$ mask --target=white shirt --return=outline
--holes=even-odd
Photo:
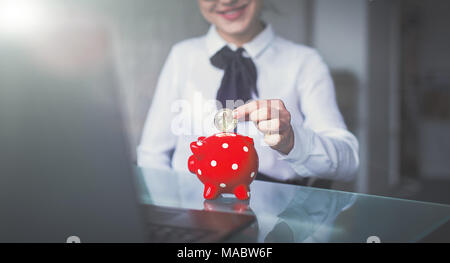
[[[281,99],[291,114],[291,123],[294,133],[294,146],[288,155],[281,154],[264,143],[264,137],[251,122],[239,122],[237,129],[237,133],[253,137],[259,158],[259,171],[269,176],[282,181],[302,177],[312,177],[339,180],[352,180],[359,164],[357,139],[348,131],[336,103],[334,86],[328,68],[314,49],[288,41],[274,34],[272,27],[268,25],[261,33],[243,47],[246,51],[246,55],[252,58],[258,72],[257,87],[260,99]],[[190,143],[200,136],[209,136],[218,132],[213,125],[213,117],[217,107],[210,102],[215,100],[224,72],[210,64],[210,58],[227,44],[216,31],[215,27],[211,26],[209,32],[204,36],[183,41],[173,47],[162,70],[150,110],[144,128],[141,142],[137,149],[138,165],[142,167],[165,168],[188,172],[187,161],[191,154]],[[234,45],[228,44],[232,49],[236,49]]]

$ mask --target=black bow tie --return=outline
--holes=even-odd
[[[257,79],[257,70],[251,58],[243,56],[244,49],[239,47],[236,51],[232,51],[228,46],[225,46],[213,56],[210,60],[215,67],[225,70],[220,87],[217,93],[217,100],[222,103],[222,107],[226,107],[226,101],[230,100],[234,101],[241,100],[245,103],[252,99],[252,92],[258,97],[258,93],[256,85]]]

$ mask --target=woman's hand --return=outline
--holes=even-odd
[[[286,108],[282,100],[274,99],[276,100],[259,100],[250,102],[235,109],[233,112],[234,117],[239,120],[246,120],[253,121],[260,132],[261,131],[264,135],[264,141],[272,148],[284,154],[288,154],[292,149],[294,145],[294,135],[292,127],[290,123],[291,121],[291,114]]]

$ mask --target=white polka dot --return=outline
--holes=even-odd
[[[250,176],[251,176],[252,179],[255,175],[255,172],[252,172]]]
[[[236,164],[232,164],[232,168],[233,170],[237,170],[238,169],[238,165]]]
[[[198,169],[198,174],[201,175],[202,175],[202,173],[200,169]]]
[[[225,149],[229,147],[230,146],[226,143],[225,143],[221,146]]]
[[[226,184],[222,183],[221,182],[220,187],[225,188],[226,186]]]
[[[202,142],[198,141],[197,144],[198,146],[202,146],[203,145]]]
[[[247,192],[247,196],[250,197],[250,192]]]
[[[214,160],[211,161],[211,166],[214,167],[217,165],[217,162]]]
[[[249,148],[248,150],[248,147],[244,146],[243,149],[245,152],[248,152]]]

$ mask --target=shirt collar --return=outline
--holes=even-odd
[[[256,36],[253,40],[243,45],[243,47],[251,58],[255,58],[263,52],[264,50],[270,43],[274,37],[274,33],[271,25],[269,23],[263,31]],[[219,35],[214,25],[211,25],[209,30],[206,36],[206,44],[209,57],[211,57],[217,53],[221,49],[227,44],[232,50],[236,50],[238,48],[234,44],[228,43]]]

